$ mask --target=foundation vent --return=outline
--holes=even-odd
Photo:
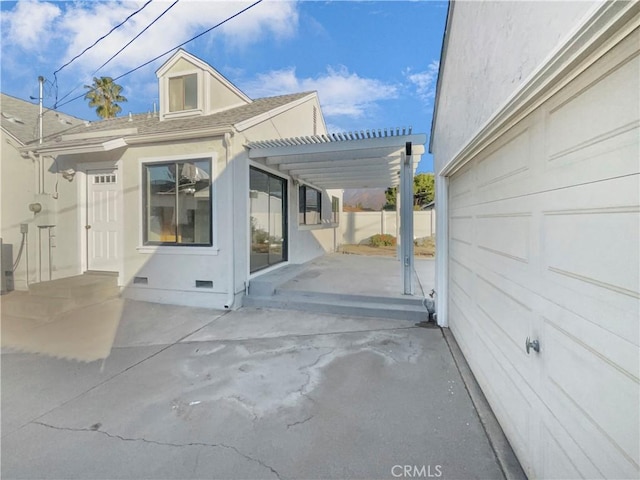
[[[196,280],[195,283],[195,287],[198,288],[213,288],[213,281],[207,280]]]
[[[136,284],[147,285],[148,283],[148,277],[144,277],[136,276],[135,278],[134,276],[133,283]]]

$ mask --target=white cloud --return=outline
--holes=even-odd
[[[60,66],[78,54],[144,4],[143,0],[131,1],[67,2],[62,9],[53,2],[22,1],[17,3],[14,9],[2,13],[3,41],[12,43],[26,49],[36,50],[45,40],[55,39],[55,46],[48,51],[49,58],[59,56],[55,62]],[[101,73],[113,76],[128,69],[133,68],[170,49],[224,20],[252,4],[252,1],[226,1],[182,0],[112,61]],[[202,37],[212,41],[225,41],[227,45],[237,48],[245,47],[268,36],[278,39],[293,35],[298,28],[297,3],[266,0]],[[68,67],[84,76],[88,75],[115,53],[171,5],[168,1],[153,2],[112,33]]]
[[[34,1],[23,1],[17,3],[14,10],[2,12],[2,23],[3,37],[2,41],[19,47],[25,50],[42,50],[54,34],[52,27],[54,20],[60,16],[61,10],[55,5],[51,3],[42,3]]]
[[[259,97],[306,91],[318,91],[319,96],[323,111],[326,117],[343,117],[360,118],[364,117],[378,106],[378,102],[391,99],[398,98],[398,89],[396,85],[386,83],[377,79],[360,77],[357,73],[350,73],[345,65],[337,68],[328,67],[326,72],[315,77],[298,78],[295,68],[290,68],[272,71],[258,75],[256,79],[245,83],[242,88],[252,97]]]
[[[429,104],[435,95],[436,84],[439,67],[439,62],[434,60],[430,63],[425,71],[413,73],[409,70],[405,71],[405,75],[409,81],[415,88],[417,96],[426,104]]]

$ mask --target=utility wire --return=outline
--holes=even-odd
[[[141,31],[126,44],[117,52],[113,55],[90,75],[92,77],[105,66],[109,63],[118,55],[145,32],[172,8],[179,2],[179,0],[175,0],[172,4],[151,22]],[[64,100],[82,85],[82,82],[58,100],[56,102]]]
[[[80,53],[67,62],[59,68],[53,73],[54,77],[55,96],[55,100],[53,108],[57,108],[58,100],[58,84],[57,73],[58,73],[89,50],[95,46],[101,41],[107,37],[117,29],[124,25],[127,21],[140,12],[150,4],[154,0],[148,0],[144,5],[132,13],[120,23],[112,28],[109,32],[96,40],[93,44],[86,48]]]
[[[96,40],[93,44],[86,48],[80,53],[59,68],[54,72],[54,76],[59,72],[81,56],[100,42],[108,36],[127,22],[128,20],[141,11],[154,0],[149,0],[141,7],[135,11],[119,24],[115,26],[106,34]]]
[[[170,49],[148,61],[124,73],[113,79],[115,81],[140,69],[179,48],[219,27],[259,4],[264,0],[257,0],[257,1],[241,10],[210,28],[202,32],[180,44]],[[60,107],[85,96],[86,93],[72,98],[57,106]],[[93,90],[89,90],[88,93]]]

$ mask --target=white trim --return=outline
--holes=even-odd
[[[287,211],[285,212],[287,219],[287,230],[286,234],[287,246],[287,260],[276,264],[256,272],[251,273],[251,232],[250,223],[245,225],[246,239],[245,251],[247,256],[245,277],[248,282],[258,274],[265,273],[281,266],[289,264],[291,255],[291,237],[292,231],[291,218],[292,214],[291,207],[291,194],[290,189],[297,188],[294,184],[294,180],[289,176],[284,173],[262,164],[253,160],[249,159],[249,166],[246,173],[247,190],[246,194],[249,194],[251,188],[250,179],[250,173],[251,167],[280,178],[286,182],[286,198],[285,202]],[[251,216],[251,202],[247,200],[246,205],[247,220],[250,222]]]
[[[436,173],[448,176],[452,175],[493,142],[509,128],[517,123],[565,86],[640,25],[640,3],[634,2],[615,1],[600,3],[591,9],[584,19],[571,33],[505,102],[452,158]]]
[[[138,133],[137,126],[132,128],[114,129],[109,130],[89,131],[91,132],[72,134],[64,134],[60,136],[61,141],[67,141],[98,138],[105,137],[118,136],[123,137],[131,135],[134,135]]]
[[[214,127],[212,128],[205,128],[196,130],[171,132],[156,133],[127,138],[126,141],[127,145],[135,145],[168,141],[194,139],[218,136],[222,136],[226,133],[232,133],[233,129],[230,127]]]
[[[139,157],[138,162],[138,211],[139,215],[138,228],[138,244],[135,249],[140,253],[145,254],[166,254],[205,255],[217,255],[219,251],[219,238],[218,234],[219,228],[218,222],[217,207],[216,164],[218,154],[213,151],[199,153],[161,156],[147,157]],[[169,245],[144,245],[144,213],[143,184],[144,180],[143,171],[143,166],[148,163],[167,163],[186,160],[194,160],[197,159],[209,159],[211,163],[211,170],[210,174],[211,186],[211,196],[210,200],[211,206],[211,246]]]
[[[436,263],[436,276],[435,281],[437,322],[440,327],[448,327],[448,305],[449,291],[448,287],[449,277],[449,270],[448,266],[449,258],[449,245],[448,241],[449,231],[449,207],[448,203],[449,193],[449,178],[441,175],[435,175],[436,206],[436,255],[435,259]]]
[[[179,255],[196,255],[217,256],[219,253],[219,249],[215,247],[201,246],[173,246],[151,245],[145,246],[137,246],[136,249],[140,254]]]
[[[113,150],[127,146],[127,142],[122,138],[116,138],[102,143],[85,145],[78,145],[62,147],[52,146],[40,148],[36,145],[34,145],[24,149],[34,151],[41,155],[57,155],[64,154],[68,155],[79,154],[104,152]]]
[[[204,96],[205,86],[205,74],[203,70],[197,67],[192,69],[178,72],[172,74],[159,77],[160,111],[159,115],[160,122],[167,119],[182,118],[196,116],[202,116],[205,110],[205,100]],[[196,74],[196,89],[197,93],[196,104],[196,109],[170,111],[170,102],[169,87],[170,79],[180,78],[184,77]]]
[[[306,96],[278,107],[235,124],[236,129],[240,132],[259,124],[276,116],[301,105],[312,99],[317,97],[317,93],[313,92]]]
[[[118,253],[118,284],[122,286],[124,267],[124,206],[123,187],[124,183],[122,173],[120,169],[121,163],[118,159],[118,161],[110,161],[88,162],[78,163],[76,167],[76,177],[78,182],[77,213],[78,228],[80,251],[80,266],[81,272],[89,271],[88,258],[87,232],[85,228],[88,217],[88,207],[87,200],[88,190],[87,186],[88,178],[87,172],[95,170],[113,170],[117,174],[119,189],[118,204],[117,208],[120,214],[119,240]]]

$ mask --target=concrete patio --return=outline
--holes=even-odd
[[[282,478],[396,478],[413,476],[451,478],[504,478],[504,445],[485,432],[501,432],[487,427],[491,412],[469,396],[469,375],[451,337],[439,328],[419,328],[414,321],[385,315],[407,302],[420,302],[433,286],[433,260],[416,261],[416,296],[401,296],[400,268],[396,259],[332,255],[281,272],[275,284],[270,280],[256,287],[291,295],[302,295],[309,302],[318,294],[322,302],[344,304],[342,297],[357,298],[367,317],[323,312],[321,307],[309,312],[247,306],[235,311],[219,311],[114,299],[121,316],[109,358],[103,361],[81,363],[33,354],[2,351],[2,478]],[[382,303],[393,310],[374,310]],[[98,316],[102,304],[97,304],[93,313]]]
[[[2,354],[2,478],[395,478],[407,465],[449,478],[500,478],[504,477],[440,329],[414,327],[414,322],[250,308],[229,313],[127,301],[112,353],[105,362],[79,363],[22,353]]]
[[[431,259],[416,259],[412,279],[414,295],[404,295],[403,279],[400,262],[396,259],[388,257],[352,255],[336,253],[323,256],[301,265],[289,265],[261,275],[249,281],[249,295],[244,300],[245,306],[270,307],[336,314],[392,318],[421,322],[428,320],[428,313],[423,301],[435,285],[435,261]]]

